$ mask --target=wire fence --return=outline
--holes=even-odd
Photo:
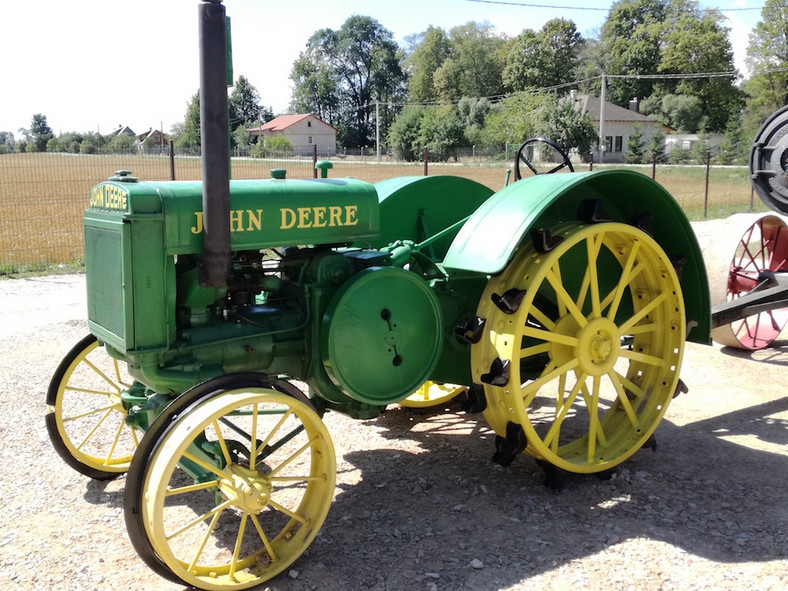
[[[144,155],[138,154],[87,155],[59,153],[0,154],[0,275],[83,267],[82,217],[87,204],[90,189],[119,170],[128,170],[140,180],[198,180],[202,177],[200,156]],[[736,212],[767,209],[753,197],[747,167],[717,166],[627,165],[657,180],[672,194],[691,219],[726,216]],[[399,162],[389,154],[377,155],[372,149],[351,153],[342,150],[329,159],[333,167],[329,172],[330,177],[351,177],[374,183],[392,177],[446,174],[471,178],[497,191],[506,184],[514,150],[510,145],[495,154],[482,154],[472,149],[455,154],[445,162],[431,162],[428,157],[420,162]],[[314,160],[320,156],[307,154],[265,158],[233,157],[231,166],[233,179],[268,178],[272,169],[283,168],[287,170],[287,178],[315,178]],[[576,170],[588,170],[589,164],[579,164]]]

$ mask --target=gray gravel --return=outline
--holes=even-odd
[[[354,421],[331,412],[325,419],[337,450],[338,482],[333,507],[317,539],[289,572],[269,582],[268,590],[371,590],[680,589],[783,590],[788,588],[788,395],[788,340],[780,340],[773,349],[753,354],[689,344],[682,373],[690,393],[674,400],[657,432],[658,451],[641,450],[608,482],[589,477],[570,478],[560,495],[542,486],[542,471],[525,455],[506,469],[490,463],[494,438],[479,415],[437,411],[419,413],[395,407],[374,421]],[[122,513],[124,478],[108,483],[93,482],[68,468],[51,449],[44,425],[44,393],[56,365],[74,343],[85,334],[84,277],[78,275],[0,280],[0,493],[5,502],[0,522],[0,588],[35,590],[144,589],[152,591],[182,589],[156,576],[137,558],[126,536]]]

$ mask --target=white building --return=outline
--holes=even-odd
[[[278,136],[286,138],[291,144],[296,154],[311,155],[316,145],[318,156],[334,156],[336,152],[336,128],[328,124],[311,114],[297,114],[277,117],[261,126],[253,128],[247,130],[251,136],[265,139]]]

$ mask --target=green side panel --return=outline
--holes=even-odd
[[[710,343],[710,304],[708,282],[700,248],[686,216],[674,199],[663,187],[648,177],[634,171],[606,170],[584,173],[537,175],[511,184],[488,199],[463,226],[449,248],[444,261],[444,268],[495,275],[503,270],[520,244],[525,240],[532,241],[532,230],[550,229],[563,222],[588,220],[587,209],[598,200],[603,211],[614,221],[633,223],[646,218],[648,229],[669,256],[687,259],[680,273],[688,319],[698,324],[690,333],[689,340],[702,343]]]
[[[375,184],[380,204],[380,239],[368,241],[373,248],[381,248],[397,240],[411,240],[418,243],[472,214],[493,192],[490,188],[470,179],[450,176],[422,176],[418,177],[403,177],[388,179]],[[453,231],[427,247],[424,252],[434,260],[442,260],[457,231]]]
[[[341,244],[378,238],[379,229],[379,207],[374,185],[351,179],[280,180],[267,179],[263,180],[235,180],[230,182],[231,202],[231,246],[233,250],[256,249],[296,245],[325,244]],[[161,196],[166,219],[165,235],[167,254],[199,253],[202,249],[202,183],[188,181],[181,182],[140,183],[154,188]]]
[[[84,226],[88,319],[90,329],[97,337],[122,351],[126,351],[126,339],[133,331],[131,324],[133,312],[130,291],[128,249],[130,241],[130,225],[124,222],[121,216],[103,215],[99,213],[91,216],[86,216]]]

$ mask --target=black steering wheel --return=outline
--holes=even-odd
[[[550,170],[543,174],[549,174],[554,173],[563,168],[568,167],[571,173],[575,171],[570,161],[569,157],[563,149],[555,143],[545,138],[539,137],[535,137],[526,140],[523,144],[520,145],[515,154],[514,161],[514,171],[515,181],[519,180],[523,177],[520,172],[520,162],[522,162],[536,175],[540,174],[524,154],[525,148],[531,144],[536,143],[543,143],[548,145],[558,152],[563,158],[562,162]]]

